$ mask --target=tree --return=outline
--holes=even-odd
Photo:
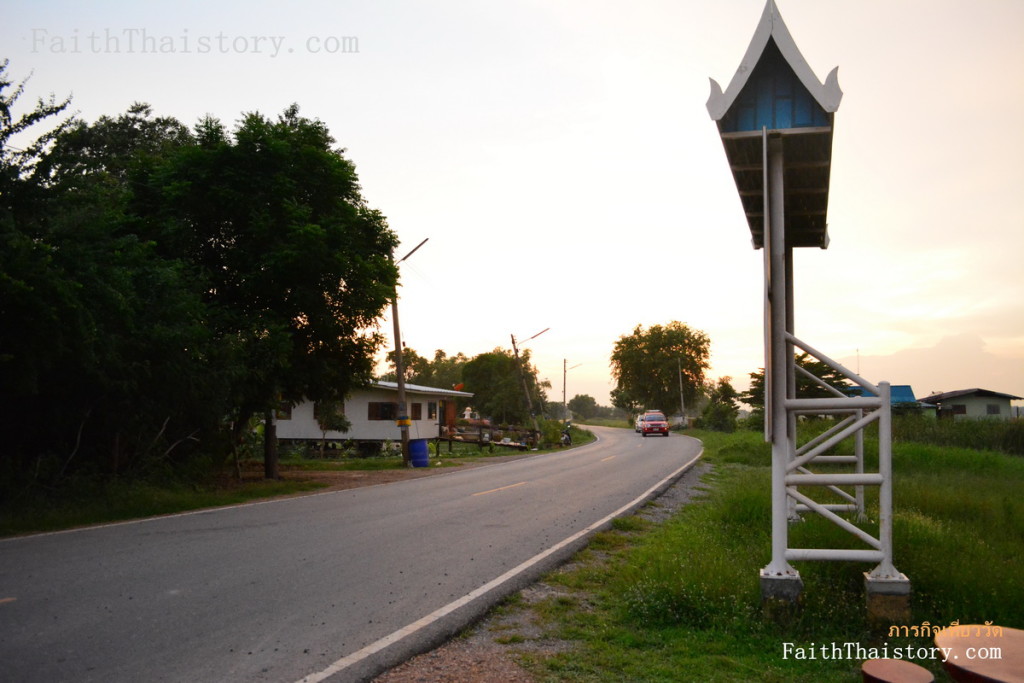
[[[246,115],[230,136],[217,120],[206,118],[196,128],[197,145],[185,148],[156,176],[169,232],[201,274],[213,332],[224,345],[221,351],[237,370],[232,386],[238,424],[245,424],[252,413],[267,412],[280,400],[290,403],[338,399],[372,379],[373,357],[384,339],[373,330],[397,283],[397,271],[390,257],[398,241],[380,212],[368,207],[361,194],[354,165],[344,157],[322,122],[301,117],[293,104],[274,122],[256,113]],[[266,453],[267,478],[277,477],[275,455]]]
[[[354,169],[321,122],[301,117],[294,105],[273,121],[258,114],[248,114],[230,134],[216,119],[203,119],[192,132],[172,118],[154,118],[150,107],[138,103],[118,118],[103,117],[95,123],[67,122],[16,149],[8,144],[12,135],[61,112],[67,103],[42,102],[28,115],[16,118],[11,109],[24,84],[9,96],[5,61],[0,71],[0,353],[0,426],[10,438],[0,457],[5,472],[30,471],[59,476],[75,466],[108,473],[189,453],[180,445],[201,440],[208,453],[222,452],[227,426],[234,424],[232,443],[249,427],[251,417],[283,402],[336,400],[370,380],[374,355],[382,341],[374,327],[398,280],[391,256],[396,240],[381,214],[365,205]],[[266,474],[276,477],[276,460],[268,452]]]
[[[706,334],[675,320],[666,325],[655,325],[646,330],[638,325],[631,334],[623,336],[615,343],[611,357],[612,376],[617,382],[611,394],[613,405],[633,414],[645,408],[656,408],[670,413],[680,401],[680,371],[682,372],[683,392],[687,404],[692,404],[696,399],[704,383],[704,373],[709,367],[710,341]]]
[[[707,390],[708,401],[701,414],[701,426],[706,429],[725,432],[735,431],[738,412],[737,399],[739,395],[732,386],[730,377],[722,377],[713,383],[709,383]]]
[[[68,119],[30,141],[10,145],[13,134],[28,134],[29,128],[63,112],[69,102],[40,101],[31,113],[15,118],[12,107],[24,88],[24,82],[10,96],[0,93],[0,197],[0,375],[0,426],[7,440],[2,459],[11,478],[29,473],[53,481],[77,468],[116,472],[140,466],[144,455],[157,464],[192,439],[198,425],[191,418],[202,403],[197,378],[205,375],[188,371],[196,354],[202,354],[202,314],[191,275],[179,260],[159,257],[153,243],[139,238],[129,207],[133,194],[126,163],[117,173],[101,162],[116,155],[104,145],[72,145],[73,136],[92,130],[81,122]],[[117,157],[127,161],[147,138],[145,134],[122,140]],[[10,87],[5,62],[0,69],[0,92]],[[206,419],[215,424],[222,417],[215,413]],[[105,130],[113,124],[109,119],[98,127]]]
[[[448,356],[443,350],[437,349],[432,360],[429,364],[425,373],[417,376],[417,383],[427,386],[450,389],[463,382],[463,369],[469,359],[463,353],[459,352],[452,356]]]
[[[580,395],[578,394],[567,402],[567,407],[577,418],[586,420],[594,417],[598,415],[600,411],[600,407],[595,399],[588,395]]]
[[[320,457],[324,459],[328,431],[348,432],[351,428],[351,423],[344,412],[344,401],[328,400],[314,403],[315,416],[322,433],[320,448]]]
[[[763,424],[765,407],[765,376],[764,367],[755,372],[749,373],[751,384],[748,390],[737,395],[738,400],[752,407],[752,422]],[[850,385],[845,376],[828,365],[803,352],[795,355],[795,363],[823,381],[841,391]],[[828,398],[834,395],[801,373],[795,373],[796,398]]]
[[[463,368],[463,379],[465,383],[465,390],[474,393],[473,403],[478,412],[502,423],[526,424],[530,419],[515,357],[512,352],[498,348],[491,352],[480,354],[466,363]],[[525,373],[535,409],[540,409],[546,399],[543,389],[547,384],[538,381],[536,368],[531,365],[529,349],[520,352],[520,363]]]
[[[413,348],[404,348],[402,354],[404,381],[407,383],[422,384],[418,377],[426,374],[429,363],[429,361],[421,356]],[[386,359],[391,369],[379,377],[382,381],[388,381],[397,382],[397,376],[394,350],[390,350],[387,354]]]
[[[419,355],[414,349],[407,348],[403,349],[403,364],[406,382],[426,386],[449,389],[462,382],[462,368],[468,361],[465,355],[460,352],[453,356],[449,356],[441,349],[436,350],[433,359],[429,360]],[[381,375],[380,379],[387,381],[396,381],[397,377],[395,370],[394,350],[388,352],[386,358],[391,370]]]

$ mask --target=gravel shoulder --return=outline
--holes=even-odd
[[[563,595],[565,590],[541,580],[525,588],[460,635],[435,649],[414,657],[373,679],[373,683],[538,683],[539,679],[520,663],[526,658],[541,659],[573,647],[572,643],[548,638],[531,608],[536,604]],[[701,493],[696,487],[704,474],[710,470],[710,465],[700,461],[662,494],[635,513],[654,523],[664,522]],[[562,570],[572,569],[575,560],[571,560]]]

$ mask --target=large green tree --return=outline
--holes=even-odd
[[[239,370],[232,385],[239,424],[245,424],[251,414],[270,411],[276,401],[337,400],[372,378],[373,358],[383,339],[372,329],[393,294],[398,276],[391,255],[398,241],[380,212],[369,207],[362,196],[354,166],[342,153],[322,122],[302,117],[294,104],[274,121],[258,114],[247,114],[230,135],[221,123],[207,117],[196,128],[197,145],[183,149],[155,178],[160,189],[165,228],[201,274],[210,311],[209,323],[227,359]],[[267,476],[276,476],[276,466],[268,452]]]
[[[0,71],[0,125],[2,178],[0,216],[0,424],[6,445],[0,456],[8,483],[27,476],[51,480],[78,468],[118,472],[136,468],[144,460],[159,463],[195,434],[198,424],[180,416],[194,413],[201,400],[186,382],[202,375],[191,371],[191,356],[200,351],[202,311],[189,274],[180,261],[157,256],[154,244],[141,238],[128,208],[133,189],[127,165],[103,165],[115,157],[126,162],[147,135],[125,136],[116,152],[102,145],[72,143],[89,126],[70,119],[38,134],[29,128],[61,114],[69,102],[39,101],[32,112],[16,117],[14,108],[25,82],[10,92],[5,62]],[[98,122],[97,129],[107,130],[113,121]],[[14,146],[8,142],[14,134],[23,135]]]
[[[293,106],[275,120],[249,113],[231,132],[214,119],[204,119],[192,132],[173,119],[155,117],[147,105],[134,105],[122,116],[60,123],[29,141],[11,145],[12,138],[59,115],[68,102],[40,101],[33,111],[18,117],[13,107],[25,84],[13,88],[4,63],[0,69],[0,280],[0,425],[7,440],[0,458],[5,473],[18,472],[58,476],[75,467],[110,472],[187,455],[186,442],[214,452],[223,444],[214,438],[233,422],[237,434],[249,425],[249,417],[284,401],[337,399],[369,379],[380,338],[373,330],[395,287],[397,272],[390,258],[396,241],[381,215],[363,201],[354,167],[320,121],[303,118]]]
[[[546,398],[544,390],[549,384],[538,380],[536,368],[531,365],[529,349],[522,351],[518,362],[511,351],[498,348],[491,352],[477,355],[465,364],[462,372],[466,391],[474,393],[473,405],[479,413],[501,423],[528,425],[531,418],[523,388],[520,370],[524,371],[535,415],[541,415]]]
[[[567,402],[567,407],[577,418],[586,420],[596,416],[600,413],[600,407],[595,399],[588,395],[578,394]]]
[[[671,413],[680,402],[680,371],[682,375],[683,392],[687,405],[693,405],[700,394],[705,380],[705,371],[709,368],[710,340],[706,334],[678,321],[673,321],[665,325],[654,325],[646,329],[638,325],[631,334],[623,336],[615,343],[611,357],[611,370],[617,386],[611,392],[612,404],[633,415],[641,409],[658,409]]]

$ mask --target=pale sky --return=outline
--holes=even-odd
[[[430,241],[402,266],[400,318],[406,344],[429,357],[437,348],[472,356],[551,328],[528,344],[553,399],[561,400],[563,358],[569,365],[567,396],[584,393],[608,404],[610,352],[616,340],[636,327],[680,320],[710,335],[712,378],[728,375],[741,390],[763,362],[761,252],[754,250],[718,134],[705,109],[709,76],[728,86],[765,7],[763,0],[504,0],[355,0],[271,2],[0,1],[0,44],[16,79],[33,72],[24,105],[41,95],[74,96],[72,107],[87,120],[121,113],[138,100],[191,126],[207,112],[232,123],[249,110],[275,116],[291,103],[326,123],[359,171],[365,199],[384,214],[402,241],[399,257],[427,237]],[[793,39],[820,80],[836,65],[844,98],[836,115],[829,212],[830,248],[798,250],[795,267],[797,336],[873,380],[912,385],[916,394],[979,387],[1024,396],[1024,218],[1019,199],[1024,182],[1024,3],[1019,0],[777,0]]]

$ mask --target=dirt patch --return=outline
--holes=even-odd
[[[456,461],[448,460],[444,466],[433,464],[429,467],[375,470],[359,470],[337,471],[320,470],[316,471],[298,470],[289,470],[286,464],[282,464],[280,468],[282,478],[292,481],[308,481],[321,483],[325,486],[311,493],[320,493],[326,491],[340,490],[391,483],[406,480],[448,474],[461,470],[491,465],[529,457],[537,454],[526,453],[513,455],[493,456],[469,460]],[[262,469],[258,476],[262,477]],[[311,492],[306,493],[297,495],[307,495]]]

